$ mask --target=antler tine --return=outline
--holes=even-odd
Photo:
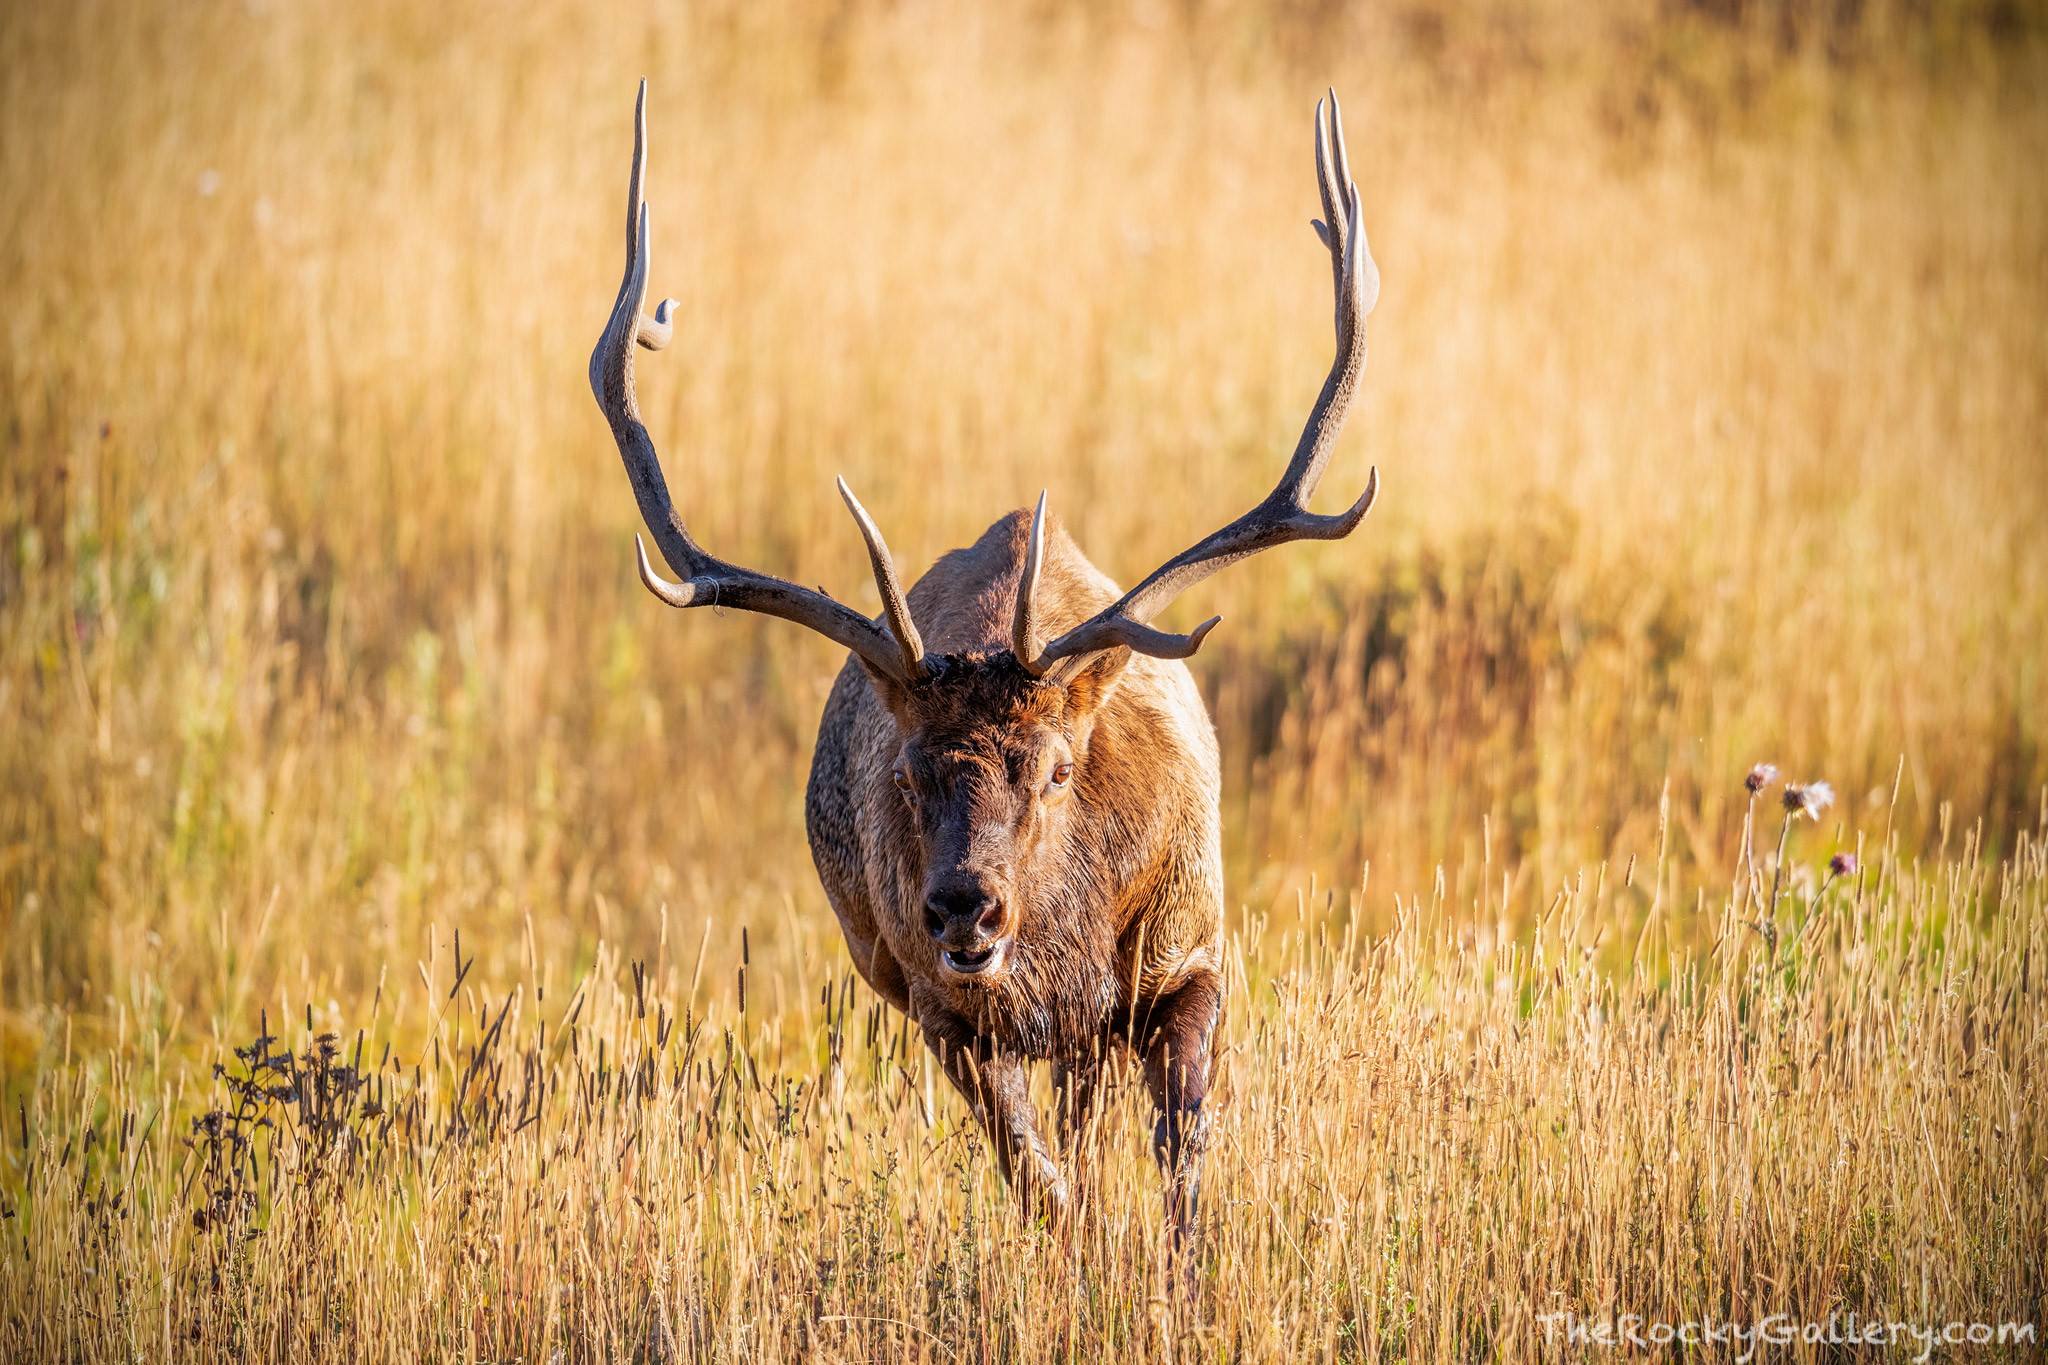
[[[1353,225],[1357,222],[1357,192],[1350,173],[1338,99],[1333,88],[1317,106],[1316,133],[1317,168],[1324,220],[1311,223],[1327,248],[1331,249],[1336,326],[1340,347],[1344,345],[1350,320],[1347,309],[1346,272],[1349,263],[1346,250]],[[1371,270],[1371,294],[1376,299],[1377,271]],[[1363,312],[1370,313],[1372,298],[1366,299]]]
[[[626,232],[629,270],[613,309],[616,315],[632,282],[630,263],[641,255],[646,233],[643,219],[645,155],[645,113],[647,81],[642,78],[636,102],[635,131],[635,150],[629,186]],[[672,311],[676,306],[676,300],[664,299],[657,307],[653,317],[640,316],[636,339],[641,346],[650,350],[660,350],[668,345],[673,335]],[[594,369],[592,377],[595,386],[596,376]]]
[[[1332,145],[1328,106],[1335,99],[1333,91],[1317,104],[1314,141],[1319,194],[1323,213],[1322,219],[1312,220],[1311,225],[1327,249],[1332,249],[1333,299],[1342,299],[1342,260],[1335,248],[1348,224],[1348,203],[1343,181],[1337,180],[1336,153]]]
[[[1062,685],[1087,666],[1093,657],[1109,649],[1126,648],[1140,654],[1163,659],[1183,659],[1194,656],[1209,633],[1223,618],[1219,615],[1210,618],[1185,635],[1157,630],[1134,620],[1105,612],[1062,636],[1040,655],[1034,675]]]
[[[857,523],[867,547],[876,584],[888,623],[900,651],[906,677],[917,677],[924,669],[923,645],[895,571],[892,558],[881,533],[842,477],[837,480],[838,490]]]
[[[1371,470],[1363,495],[1344,513],[1320,516],[1307,510],[1348,412],[1366,357],[1366,319],[1377,299],[1379,279],[1362,230],[1358,191],[1351,179],[1337,98],[1332,89],[1316,109],[1315,146],[1319,187],[1325,219],[1312,224],[1331,254],[1335,297],[1336,356],[1280,483],[1257,507],[1161,566],[1111,607],[1052,642],[1026,665],[1036,674],[1062,684],[1086,667],[1092,654],[1121,645],[1155,657],[1184,658],[1194,653],[1218,617],[1185,636],[1153,630],[1148,623],[1187,588],[1234,562],[1275,545],[1301,539],[1339,539],[1349,535],[1370,511],[1378,492],[1377,468]]]
[[[1035,512],[1024,564],[1020,572],[1012,631],[1012,649],[1017,660],[1034,677],[1042,674],[1049,663],[1040,661],[1039,619],[1035,599],[1042,563],[1047,497],[1046,491],[1042,490]]]
[[[684,580],[672,583],[659,577],[636,536],[637,566],[644,585],[664,602],[677,608],[713,604],[781,617],[803,625],[852,650],[881,674],[907,682],[918,675],[922,650],[878,534],[855,505],[880,580],[886,565],[888,578],[883,590],[895,635],[824,594],[720,560],[698,547],[674,506],[656,451],[638,408],[634,380],[634,343],[654,351],[673,338],[672,301],[664,301],[652,319],[642,315],[649,265],[649,216],[643,193],[646,137],[645,118],[647,83],[642,80],[636,110],[635,152],[628,199],[626,272],[610,316],[590,359],[591,389],[612,430],[646,526],[665,560]]]
[[[1012,651],[1027,673],[1040,678],[1057,665],[1061,657],[1041,648],[1036,594],[1042,566],[1047,496],[1042,490],[1035,513],[1025,560],[1020,573],[1012,633]],[[1217,616],[1199,626],[1187,636],[1172,635],[1122,618],[1100,618],[1062,638],[1074,643],[1076,653],[1090,653],[1123,646],[1155,657],[1184,658],[1193,654],[1204,637],[1222,618]]]
[[[678,584],[664,580],[653,567],[647,555],[644,539],[636,532],[635,537],[637,568],[640,579],[651,594],[672,607],[685,608],[696,605],[694,580]]]
[[[673,324],[672,311],[676,305],[676,300],[665,299],[657,307],[653,316],[640,315],[635,339],[642,348],[652,351],[661,350],[669,344],[673,336]]]

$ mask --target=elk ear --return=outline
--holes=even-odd
[[[1132,657],[1129,647],[1117,646],[1102,651],[1065,684],[1065,717],[1070,724],[1087,721],[1106,700],[1117,684]]]
[[[854,658],[861,668],[873,690],[900,724],[909,725],[909,695],[907,687],[897,678],[877,667],[863,656],[855,653]]]

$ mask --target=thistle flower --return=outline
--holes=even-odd
[[[1778,776],[1778,769],[1773,765],[1766,763],[1755,764],[1744,779],[1744,786],[1753,797]]]
[[[1831,857],[1828,865],[1830,874],[1835,877],[1853,876],[1858,870],[1859,864],[1854,854],[1847,852],[1838,852]]]
[[[1834,802],[1835,796],[1830,784],[1824,781],[1815,781],[1804,785],[1788,783],[1782,795],[1783,808],[1790,815],[1804,814],[1817,821],[1821,812]]]

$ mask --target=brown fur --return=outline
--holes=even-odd
[[[970,548],[945,554],[907,595],[934,671],[907,687],[849,658],[824,709],[807,795],[807,821],[814,859],[857,966],[874,989],[916,1019],[989,1129],[1005,1172],[1058,1205],[1066,1188],[1029,1108],[1022,1068],[1035,1058],[1059,1062],[1064,1093],[1089,1094],[1108,1045],[1127,1036],[1146,1059],[1148,1087],[1163,1110],[1159,1143],[1182,1219],[1192,1212],[1210,1035],[1218,1010],[1222,893],[1217,750],[1212,726],[1186,665],[1112,650],[1063,688],[1031,678],[1010,652],[1010,626],[1031,520],[1023,510],[1000,519]],[[998,980],[961,979],[943,969],[925,905],[931,881],[951,867],[974,869],[1005,887],[1001,923],[1014,942]],[[1118,592],[1056,524],[1048,526],[1038,600],[1049,634],[1064,630],[1112,603]],[[1072,762],[1072,779],[1058,798],[1035,799],[1055,758]],[[900,767],[923,784],[907,796],[892,778]]]

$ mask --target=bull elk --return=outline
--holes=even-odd
[[[663,580],[638,544],[638,571],[649,592],[678,609],[709,604],[784,617],[850,650],[823,711],[805,801],[813,860],[859,973],[878,994],[911,1018],[986,1130],[1003,1173],[1031,1205],[1066,1208],[1068,1187],[1027,1095],[1030,1064],[1053,1063],[1062,1147],[1068,1150],[1115,1047],[1132,1050],[1159,1112],[1154,1139],[1177,1239],[1191,1228],[1209,1119],[1203,1112],[1223,991],[1219,762],[1214,729],[1186,664],[1220,617],[1180,636],[1150,624],[1181,593],[1224,566],[1284,542],[1347,537],[1374,505],[1377,471],[1348,511],[1322,516],[1308,511],[1366,362],[1366,319],[1378,294],[1333,92],[1317,109],[1315,149],[1324,218],[1313,225],[1331,255],[1337,356],[1283,476],[1263,502],[1120,593],[1038,503],[1000,518],[971,546],[946,553],[906,594],[879,529],[841,479],[838,490],[865,540],[883,612],[872,620],[823,593],[715,558],[697,544],[675,507],[634,396],[634,344],[657,351],[672,339],[672,299],[644,315],[649,263],[643,80],[627,209],[625,277],[588,371],[656,547],[680,581]]]

